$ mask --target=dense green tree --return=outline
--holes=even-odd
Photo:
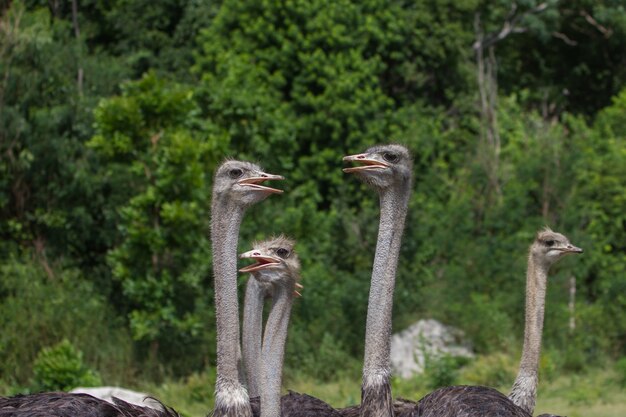
[[[210,190],[208,176],[223,151],[219,136],[210,134],[199,119],[192,92],[189,88],[165,83],[153,74],[147,74],[140,81],[124,84],[121,95],[102,101],[95,112],[97,133],[88,144],[103,159],[102,180],[114,190],[110,198],[117,202],[118,238],[109,252],[108,261],[114,279],[120,283],[123,296],[120,308],[128,314],[132,334],[135,339],[149,345],[150,358],[155,366],[157,359],[173,361],[184,351],[187,358],[179,361],[179,367],[200,366],[206,352],[199,348],[208,336],[204,330],[212,312],[206,304],[210,302],[209,281],[208,211]]]
[[[585,261],[584,274],[576,274],[582,283],[585,303],[581,313],[583,317],[580,335],[586,338],[587,343],[585,347],[590,355],[605,349],[615,355],[624,355],[626,351],[626,333],[624,312],[626,312],[625,283],[623,279],[626,262],[626,133],[624,122],[626,111],[626,89],[613,99],[612,105],[604,109],[599,113],[592,130],[582,139],[580,159],[574,167],[577,186],[570,221],[585,231],[585,237],[592,249]],[[600,317],[612,317],[606,322]]]
[[[191,65],[196,36],[200,29],[208,25],[219,7],[219,2],[188,0],[113,0],[104,2],[96,0],[69,1],[23,0],[29,8],[47,8],[52,19],[70,23],[73,34],[84,39],[88,51],[106,50],[110,54],[118,58],[118,62],[128,69],[132,78],[140,77],[147,70],[155,70],[161,75],[181,80],[190,78],[189,66]]]
[[[2,172],[0,206],[1,213],[0,232],[4,240],[11,240],[25,246],[33,246],[43,262],[48,257],[67,256],[82,266],[94,267],[105,251],[111,235],[111,224],[107,224],[101,213],[102,200],[97,177],[93,176],[92,161],[82,145],[91,133],[92,110],[100,96],[112,93],[123,70],[105,54],[87,56],[83,54],[84,44],[72,36],[69,22],[52,19],[46,9],[27,11],[20,2],[14,2],[11,8],[4,12],[0,29],[0,70],[2,77],[0,88],[0,165]]]
[[[502,88],[509,93],[524,88],[532,92],[527,98],[527,104],[541,111],[545,117],[559,116],[563,110],[590,116],[610,103],[610,98],[619,93],[626,81],[626,54],[622,46],[626,40],[626,25],[625,4],[620,1],[601,1],[577,0],[555,2],[544,13],[527,24],[528,32],[523,36],[514,36],[498,48],[500,59],[499,76]]]

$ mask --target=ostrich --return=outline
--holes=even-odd
[[[280,250],[280,253],[276,253],[280,258],[282,254],[289,256],[285,250],[292,254],[291,261],[293,265],[289,268],[286,260],[282,262],[270,262],[271,254],[268,254],[268,261],[274,267],[268,271],[249,270],[253,266],[240,269],[240,272],[253,272],[247,282],[244,306],[242,329],[242,340],[244,365],[248,392],[250,398],[259,397],[260,393],[259,383],[261,374],[262,330],[263,308],[266,299],[274,297],[273,285],[294,282],[293,295],[302,296],[298,290],[304,287],[294,279],[299,277],[298,270],[297,257],[293,251],[294,242],[287,238],[276,238],[265,241],[253,243],[255,250],[240,255],[241,258],[256,258],[251,254],[257,250],[262,254],[272,250],[276,251]],[[271,275],[271,279],[266,279],[265,275]],[[263,261],[259,257],[259,263]],[[290,271],[293,275],[287,275]]]
[[[538,232],[535,240],[529,250],[527,272],[525,325],[523,351],[518,374],[508,397],[492,388],[479,386],[457,386],[440,388],[421,399],[417,405],[416,415],[427,417],[474,416],[495,417],[500,416],[531,417],[534,411],[538,378],[538,372],[548,271],[552,265],[568,254],[584,252],[573,244],[563,235],[546,228]],[[408,411],[415,407],[414,403],[404,402],[401,409]],[[553,415],[545,414],[539,417],[547,417]]]
[[[252,415],[248,394],[239,381],[237,364],[239,353],[239,317],[237,293],[237,246],[239,231],[245,209],[251,205],[261,201],[273,193],[281,193],[283,191],[261,185],[266,180],[283,180],[282,176],[267,174],[257,165],[247,162],[228,160],[217,169],[214,179],[211,210],[211,233],[215,290],[217,333],[217,375],[215,391],[215,407],[212,415],[217,417],[228,416],[247,417]]]
[[[531,246],[529,250],[527,273],[524,341],[519,371],[509,396],[512,402],[529,413],[533,413],[535,405],[543,325],[548,271],[553,264],[568,254],[575,253],[583,253],[582,249],[571,244],[567,237],[546,227],[538,233],[535,241]]]
[[[248,386],[260,391],[261,403],[261,417],[280,416],[282,371],[285,344],[292,303],[297,281],[299,280],[300,262],[293,248],[295,241],[282,236],[253,244],[254,249],[239,256],[254,259],[255,263],[240,269],[240,272],[251,272],[253,285],[248,284],[248,290],[246,294],[246,308],[248,315],[244,314],[244,322],[251,314],[255,319],[248,325],[244,324],[243,342],[245,363],[248,374]],[[273,298],[273,305],[266,324],[261,351],[257,350],[260,344],[263,299],[266,294]],[[253,296],[254,303],[248,305],[248,296]],[[256,308],[252,312],[249,308]],[[249,350],[247,346],[255,348]]]
[[[254,259],[255,263],[239,270],[241,272],[250,272],[252,276],[248,283],[245,302],[243,336],[244,358],[249,388],[254,416],[267,417],[285,416],[290,417],[340,417],[339,413],[326,403],[309,395],[291,392],[280,398],[285,343],[293,296],[301,294],[295,289],[303,287],[298,283],[300,267],[298,257],[293,248],[295,242],[282,236],[254,244],[254,249],[239,256]],[[262,315],[263,301],[266,296],[273,297],[273,305],[268,317],[261,343]],[[253,389],[260,398],[254,398]]]
[[[370,147],[365,153],[343,157],[344,161],[355,162],[358,166],[344,168],[343,172],[356,174],[359,178],[378,192],[380,200],[380,223],[372,273],[367,315],[361,403],[358,409],[360,417],[382,417],[394,415],[390,383],[390,344],[392,321],[392,305],[396,271],[401,241],[412,185],[412,158],[408,150],[403,146],[394,144]],[[357,408],[350,408],[354,413]]]

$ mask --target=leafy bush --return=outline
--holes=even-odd
[[[435,359],[427,360],[426,363],[425,374],[427,375],[428,385],[429,388],[434,389],[446,386],[455,385],[460,368],[462,364],[466,363],[467,359],[445,355]]]
[[[617,381],[622,387],[626,387],[626,357],[623,357],[617,361],[615,367],[615,369],[617,373]]]
[[[541,354],[539,366],[539,377],[541,381],[551,381],[555,379],[559,374],[558,369],[558,364],[555,358],[562,354],[560,351],[549,350],[544,348]]]
[[[139,387],[141,391],[151,393],[165,404],[172,407],[182,415],[187,416],[205,416],[208,410],[212,409],[214,404],[213,389],[214,389],[216,377],[215,368],[211,368],[199,373],[194,373],[183,379],[177,379],[175,380],[167,379],[162,383],[157,384],[153,383]]]
[[[66,338],[52,347],[44,348],[38,354],[33,367],[35,378],[35,385],[37,390],[51,391],[60,390],[65,391],[80,386],[95,386],[101,384],[100,376],[94,371],[90,369],[84,364],[82,352],[74,347]]]
[[[328,381],[342,372],[348,372],[354,368],[355,360],[348,354],[340,343],[329,333],[325,333],[316,352],[309,355],[305,358],[302,369],[304,373],[322,381]]]
[[[570,381],[570,386],[564,395],[570,405],[590,405],[602,398],[604,387],[600,384],[590,381],[586,377],[575,376]]]
[[[185,384],[186,390],[190,400],[201,403],[206,403],[207,399],[213,397],[213,387],[215,384],[216,377],[214,368],[211,368],[209,372],[205,372],[200,374],[195,373],[186,378]]]
[[[479,357],[470,364],[461,370],[459,379],[462,383],[472,385],[482,385],[494,387],[498,387],[511,386],[515,378],[517,367],[517,363],[513,357],[500,353],[493,354]]]
[[[0,327],[4,330],[0,334],[0,377],[9,385],[27,385],[32,378],[32,366],[41,350],[69,337],[84,354],[85,361],[103,371],[105,379],[111,378],[116,384],[131,379],[133,375],[131,340],[101,296],[76,270],[55,267],[53,271],[55,275],[51,277],[29,256],[9,257],[0,267]]]

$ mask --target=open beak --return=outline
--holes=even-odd
[[[369,157],[368,154],[357,154],[343,157],[343,161],[354,162],[360,165],[356,166],[342,169],[346,173],[351,173],[360,171],[373,170],[383,169],[388,167],[389,165],[383,162]]]
[[[239,258],[247,258],[252,259],[256,261],[255,263],[239,269],[239,272],[246,273],[252,272],[272,267],[280,264],[280,260],[274,257],[266,255],[263,255],[261,251],[257,250],[251,250],[240,255]]]
[[[245,178],[238,181],[238,185],[249,187],[270,194],[274,193],[279,194],[283,193],[283,190],[281,190],[261,185],[263,182],[270,180],[284,180],[283,176],[264,173],[260,173],[260,175],[255,177]]]

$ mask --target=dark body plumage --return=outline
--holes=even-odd
[[[289,391],[289,393],[281,397],[281,415],[284,417],[342,417],[342,414],[323,401],[309,395]],[[260,417],[260,402],[259,397],[250,398],[250,403],[254,417]]]
[[[454,386],[440,388],[425,396],[419,402],[398,398],[393,402],[394,417],[473,417],[477,416],[486,417],[532,417],[529,413],[512,403],[507,396],[492,388],[481,386]],[[360,406],[353,406],[338,410],[342,417],[359,417]],[[561,417],[553,414],[543,414],[537,417]]]
[[[396,417],[413,417],[417,416],[417,403],[413,401],[399,398],[394,401],[392,405],[393,411],[393,415]],[[360,417],[361,407],[360,405],[355,405],[349,407],[343,408],[338,410],[342,417]]]
[[[81,417],[85,416],[94,417],[179,417],[179,414],[172,409],[161,404],[163,408],[162,410],[139,406],[114,398],[115,405],[87,394],[73,394],[62,392],[45,392],[28,395],[18,395],[11,397],[0,397],[0,417]]]
[[[401,398],[397,398],[393,403],[394,417],[474,417],[479,415],[486,417],[533,417],[514,404],[503,394],[492,388],[480,386],[453,386],[438,389],[424,397],[418,402]],[[360,406],[356,405],[338,410],[341,417],[359,417]],[[562,417],[554,414],[543,414],[537,417]]]
[[[316,398],[306,394],[302,394],[291,391],[286,395],[282,396],[281,401],[281,412],[283,417],[341,417],[340,413],[322,400]]]
[[[482,386],[469,386],[461,385],[440,388],[425,396],[417,403],[407,400],[399,399],[393,404],[396,417],[473,417],[477,416],[486,417],[532,417],[532,415],[515,404],[504,394],[493,388]],[[537,417],[561,417],[553,414],[543,414]]]
[[[529,413],[514,404],[507,396],[492,388],[481,386],[461,386],[443,387],[436,390],[422,398],[417,404],[414,413],[399,413],[400,416],[441,417],[464,417],[468,416],[499,417],[532,417]]]

